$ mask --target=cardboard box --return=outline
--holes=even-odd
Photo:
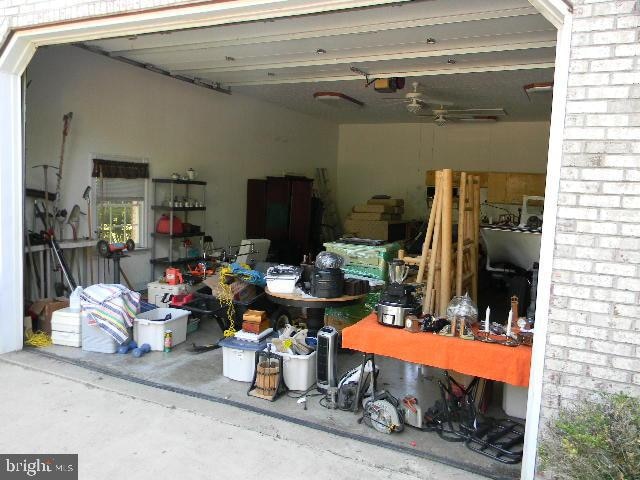
[[[257,295],[257,291],[255,285],[249,284],[241,280],[236,280],[230,284],[230,288],[234,301],[245,302],[249,302]],[[217,273],[214,275],[206,278],[202,283],[212,289],[212,296],[218,298],[222,297],[224,293],[220,284],[220,278]]]
[[[64,308],[69,307],[69,299],[62,297],[58,298],[47,298],[36,301],[29,310],[34,313],[38,318],[36,330],[40,330],[51,335],[51,318],[54,311]]]
[[[401,214],[389,213],[366,212],[353,212],[347,217],[354,220],[401,220]]]
[[[357,205],[353,207],[353,212],[360,213],[379,213],[400,214],[404,213],[404,207],[400,206],[378,205]]]
[[[367,201],[368,206],[369,205],[375,205],[398,206],[403,206],[404,204],[404,200],[402,199],[393,198],[387,199],[376,199],[372,198]]]
[[[346,234],[350,234],[357,237],[390,241],[401,240],[406,237],[406,222],[400,221],[376,221],[362,220],[346,219],[344,223],[344,230]]]

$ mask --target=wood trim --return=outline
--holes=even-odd
[[[213,4],[233,2],[238,0],[204,0],[195,2],[183,4],[132,10],[123,12],[89,16],[72,19],[42,23],[20,27],[11,28],[5,40],[0,47],[0,57],[3,54],[11,39],[16,33],[37,30],[43,28],[47,28],[84,22],[89,20],[115,18],[120,18],[145,13],[152,13],[175,10]]]

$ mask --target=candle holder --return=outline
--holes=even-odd
[[[480,331],[478,337],[477,335],[476,339],[484,343],[498,343],[498,341],[490,337],[491,333],[489,332],[484,331]]]
[[[520,342],[516,339],[509,335],[505,335],[506,339],[503,341],[498,342],[502,345],[510,347],[516,347],[520,345]]]

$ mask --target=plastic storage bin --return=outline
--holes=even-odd
[[[298,391],[307,391],[316,381],[316,371],[317,355],[315,350],[310,355],[298,355],[286,353],[276,352],[279,355],[283,357],[283,375],[286,386],[291,390]]]
[[[233,380],[244,382],[252,382],[255,369],[255,352],[260,351],[265,349],[267,344],[266,340],[259,342],[252,342],[237,339],[233,337],[223,339],[219,343],[223,352],[223,375]]]
[[[527,405],[528,399],[528,387],[522,387],[504,383],[502,405],[503,409],[507,415],[521,419],[526,418]]]
[[[82,350],[87,351],[101,353],[115,353],[120,345],[97,325],[89,325],[87,316],[82,315],[82,326],[81,330],[82,334]]]
[[[186,341],[187,325],[189,311],[180,309],[170,308],[158,308],[137,315],[134,321],[134,340],[140,345],[147,343],[150,345],[152,351],[162,351],[164,348],[164,335],[167,330],[172,330],[172,341],[174,346]],[[171,319],[164,320],[170,313]]]
[[[148,283],[147,288],[148,302],[157,306],[158,307],[168,307],[170,302],[170,296],[182,294],[187,294],[195,291],[195,287],[192,285],[184,283],[180,284],[172,285],[166,283],[156,282],[158,281]]]

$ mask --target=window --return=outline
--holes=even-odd
[[[131,172],[133,177],[137,175],[136,169],[142,166],[147,167],[147,163],[135,162],[125,162],[109,160],[94,160],[94,185],[96,212],[96,227],[98,237],[111,243],[122,242],[132,239],[138,247],[144,247],[146,243],[145,206],[147,187],[147,178],[110,178],[112,175],[117,177],[128,176]]]
[[[141,229],[141,224],[140,219],[144,210],[144,201],[140,200],[127,201],[125,200],[108,200],[102,201],[98,204],[98,227],[100,234],[100,238],[107,240],[110,243],[121,242],[123,243],[132,238],[136,245],[142,247],[144,235]]]

